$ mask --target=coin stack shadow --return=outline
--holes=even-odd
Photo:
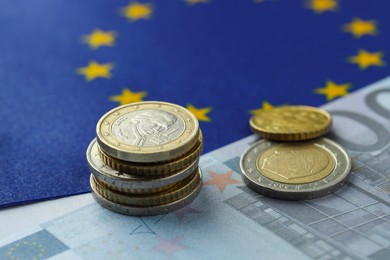
[[[176,145],[175,149],[181,151],[170,158],[163,156],[161,160],[156,158],[156,153],[146,152],[140,156],[140,148],[135,147],[133,157],[131,151],[127,151],[126,160],[119,156],[113,156],[116,152],[106,145],[98,130],[97,138],[92,141],[87,149],[86,155],[90,172],[90,183],[95,200],[103,206],[118,213],[129,215],[155,215],[167,213],[178,209],[190,203],[199,194],[202,184],[202,174],[198,166],[199,158],[203,148],[203,137],[196,121],[192,142],[182,142],[174,140]],[[182,111],[192,114],[184,108],[170,103],[158,102],[141,102],[136,104],[136,108],[144,106],[148,112],[159,113],[160,106],[167,107],[174,106],[177,112],[178,108]],[[126,114],[125,120],[131,119],[134,113],[125,111],[132,105],[120,107],[109,112],[99,120],[97,128],[105,122],[103,118],[114,113],[121,114]],[[149,109],[150,105],[155,105],[154,110]],[[156,151],[163,146],[156,147]],[[191,120],[197,120],[194,116]]]

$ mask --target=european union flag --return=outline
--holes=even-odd
[[[176,103],[190,109],[199,119],[205,142],[204,153],[249,135],[248,121],[251,115],[262,109],[285,104],[301,104],[317,106],[351,92],[388,75],[388,55],[390,48],[390,5],[388,1],[299,0],[223,0],[132,1],[53,0],[19,1],[5,0],[0,2],[0,120],[0,203],[2,207],[85,192],[89,191],[89,175],[85,159],[85,149],[95,134],[95,124],[104,113],[118,105],[145,100],[156,100]]]

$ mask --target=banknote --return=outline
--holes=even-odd
[[[21,234],[6,238],[0,244],[0,259],[50,258],[55,259],[209,259],[390,259],[390,83],[389,77],[337,101],[327,104],[323,108],[331,113],[334,119],[334,126],[328,137],[344,146],[350,155],[353,163],[351,175],[345,187],[330,195],[319,199],[303,201],[286,201],[267,198],[247,188],[242,181],[240,174],[239,160],[241,155],[248,146],[259,140],[256,136],[250,136],[202,156],[200,162],[204,178],[202,192],[190,205],[168,214],[149,217],[133,217],[116,214],[103,208],[94,202],[34,227]]]

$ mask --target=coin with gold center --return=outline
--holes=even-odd
[[[151,101],[146,102],[138,102],[118,107],[106,113],[98,122],[96,128],[98,145],[104,153],[110,156],[121,160],[140,163],[159,162],[172,160],[181,156],[190,150],[198,140],[199,132],[199,124],[195,116],[187,109],[178,105],[165,102]]]
[[[165,214],[175,210],[177,210],[191,203],[196,197],[200,193],[202,186],[202,182],[200,181],[196,184],[194,188],[177,200],[171,202],[166,204],[162,204],[155,206],[135,206],[124,204],[117,203],[109,200],[104,197],[97,191],[93,175],[91,175],[90,182],[92,190],[92,195],[99,204],[108,209],[121,214],[140,216],[147,216],[152,215]]]
[[[101,182],[92,176],[91,181],[94,188],[100,195],[109,200],[113,202],[122,204],[126,205],[147,207],[150,206],[156,206],[169,203],[174,201],[179,200],[184,197],[190,192],[198,185],[201,180],[201,174],[199,170],[196,170],[195,172],[183,180],[177,183],[172,187],[166,190],[157,193],[149,194],[145,194],[139,195],[120,192],[112,189],[108,185]]]
[[[327,195],[343,186],[349,174],[351,166],[351,162],[350,158],[344,149],[336,143],[326,138],[319,138],[303,142],[295,143],[280,143],[267,140],[262,140],[252,146],[242,155],[240,163],[243,178],[248,187],[264,195],[277,198],[295,200],[316,198]]]
[[[186,168],[166,176],[161,176],[155,177],[134,175],[123,173],[111,168],[102,161],[99,155],[99,150],[96,139],[94,139],[87,148],[86,156],[89,170],[94,175],[96,179],[111,186],[112,188],[117,190],[135,194],[144,194],[153,193],[164,190],[187,177],[198,168],[199,157],[195,160]]]
[[[170,175],[179,171],[187,167],[193,163],[200,155],[202,151],[203,147],[203,138],[202,133],[199,129],[199,133],[198,141],[191,150],[182,156],[172,161],[163,162],[155,163],[139,163],[129,162],[113,158],[107,155],[98,148],[99,154],[103,162],[110,167],[120,172],[124,173],[128,173],[133,175],[146,176],[153,176]]]
[[[277,107],[272,109],[259,112],[250,119],[250,126],[253,132],[267,139],[277,141],[298,141],[316,138],[322,136],[330,130],[332,121],[329,113],[321,109],[307,106],[283,106],[281,107]]]

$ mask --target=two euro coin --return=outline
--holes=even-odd
[[[191,112],[180,106],[170,103],[154,101],[155,102],[140,102],[118,107],[106,113],[99,121],[96,128],[97,136],[89,145],[86,156],[91,174],[90,181],[93,196],[102,206],[119,213],[131,215],[154,215],[166,213],[184,206],[191,202],[200,191],[202,175],[198,164],[203,145],[203,137],[196,118]]]
[[[251,118],[250,125],[253,131],[265,139],[261,140],[250,147],[241,157],[240,164],[243,179],[248,187],[266,196],[289,200],[297,200],[312,199],[324,196],[335,191],[343,186],[349,174],[351,166],[351,159],[343,148],[335,142],[321,136],[330,130],[332,121],[330,114],[320,109],[304,106],[285,106],[260,113]]]
[[[336,143],[324,137],[303,142],[287,143],[274,142],[264,139],[253,145],[245,152],[241,158],[240,165],[243,175],[243,179],[248,187],[266,196],[282,199],[291,200],[301,200],[318,198],[329,194],[337,190],[344,185],[350,171],[351,165],[351,161],[348,155],[342,147]]]

